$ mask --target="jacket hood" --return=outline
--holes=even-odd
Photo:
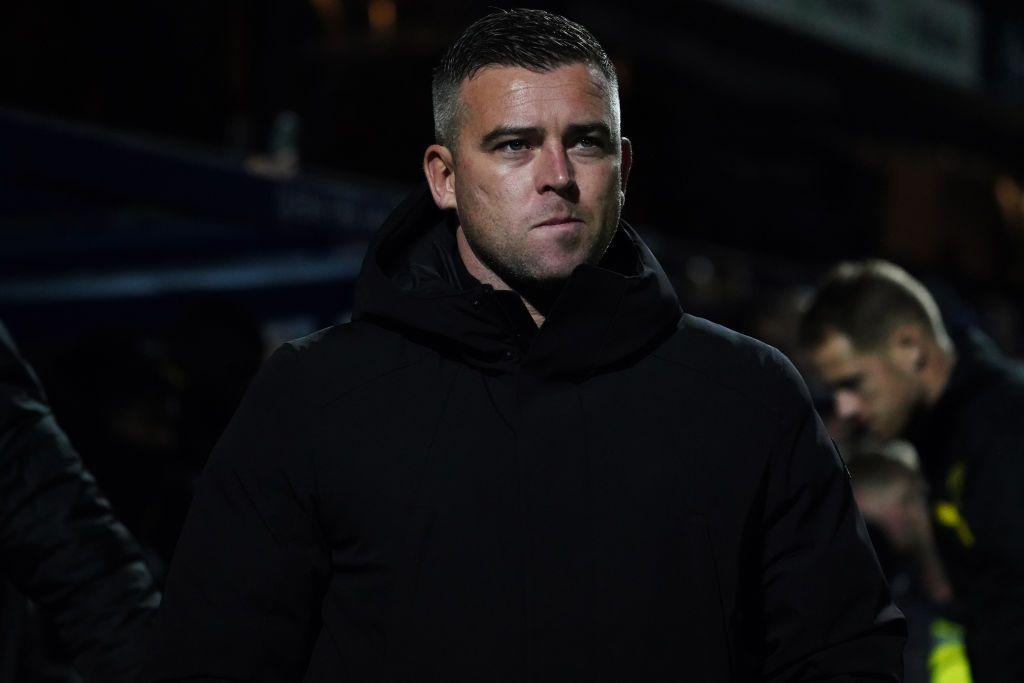
[[[583,378],[610,367],[622,364],[660,342],[677,324],[682,314],[676,296],[658,262],[631,226],[623,221],[599,265],[583,264],[574,269],[539,330],[516,293],[496,290],[470,276],[456,249],[454,216],[438,209],[425,185],[405,199],[378,230],[366,254],[356,287],[353,319],[371,321],[481,369],[497,372],[525,372],[544,377]]]

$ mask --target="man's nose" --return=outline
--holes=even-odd
[[[541,150],[538,160],[538,167],[536,177],[537,188],[540,193],[550,190],[561,194],[575,185],[574,168],[567,151],[562,144],[556,145],[545,145]]]
[[[861,398],[853,392],[845,391],[840,391],[835,393],[835,408],[837,416],[844,420],[861,417],[863,407]]]

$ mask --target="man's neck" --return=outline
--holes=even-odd
[[[526,296],[514,289],[503,279],[489,268],[476,256],[465,237],[464,231],[460,227],[456,232],[456,238],[458,253],[467,271],[475,278],[483,284],[488,284],[496,290],[514,291],[519,296],[538,328],[544,324],[546,317]]]

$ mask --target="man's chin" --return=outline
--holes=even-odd
[[[546,293],[548,294],[560,291],[563,287],[571,274],[571,272],[565,273],[561,271],[550,272],[530,274],[515,281],[513,285],[513,289],[528,297],[532,294]]]
[[[561,286],[568,280],[576,269],[586,261],[582,256],[572,255],[564,258],[543,260],[538,264],[539,267],[533,269],[522,278],[529,286],[545,288]]]
[[[553,302],[573,273],[586,259],[580,254],[568,254],[561,257],[552,257],[548,258],[538,257],[533,261],[534,267],[527,270],[505,269],[504,264],[498,263],[492,268],[507,285],[536,305],[541,301]]]

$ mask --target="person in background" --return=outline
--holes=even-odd
[[[800,339],[822,379],[831,388],[839,417],[854,422],[879,440],[903,436],[916,447],[930,492],[932,520],[939,552],[950,579],[964,627],[969,660],[976,683],[1024,680],[1024,418],[1024,366],[1003,356],[978,329],[948,331],[931,294],[902,268],[880,259],[839,264],[824,277],[801,320]]]
[[[908,640],[904,655],[904,683],[970,683],[970,675],[960,626],[952,609],[952,592],[937,552],[929,519],[926,484],[918,470],[916,453],[907,442],[890,441],[882,445],[854,451],[849,466],[854,497],[863,516],[897,604],[908,619]]]
[[[524,9],[491,13],[468,28],[442,60],[434,79],[436,141],[423,154],[426,183],[393,212],[369,248],[357,286],[354,321],[281,346],[260,372],[206,466],[171,565],[150,680],[541,682],[898,680],[906,625],[888,592],[852,499],[846,473],[795,370],[777,350],[682,312],[661,267],[633,228],[619,219],[633,152],[621,132],[616,73],[603,49],[585,28],[553,13]]]
[[[0,682],[53,680],[59,674],[40,670],[49,663],[32,660],[33,644],[23,629],[32,613],[24,599],[31,600],[39,615],[51,624],[64,651],[71,657],[78,675],[87,682],[118,683],[138,680],[149,644],[150,630],[160,597],[137,544],[116,517],[50,411],[44,392],[30,366],[24,361],[5,327],[0,323],[0,576],[18,591],[5,591],[0,609],[0,623],[4,624],[0,646]]]

